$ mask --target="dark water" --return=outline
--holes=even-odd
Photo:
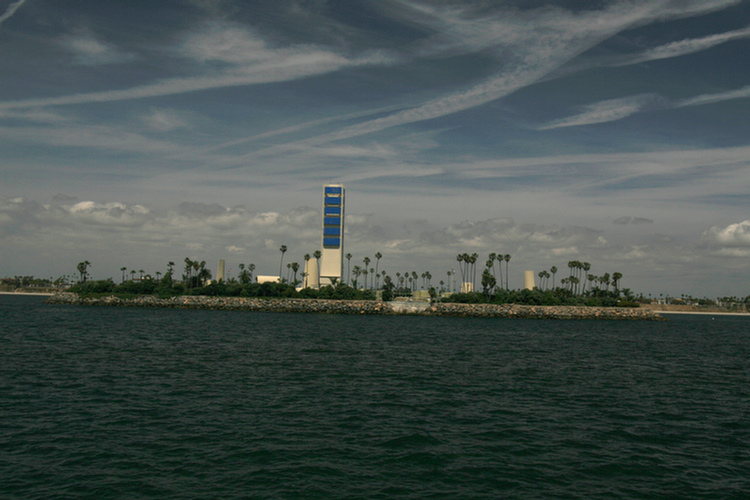
[[[748,498],[750,483],[750,319],[736,317],[675,316],[667,323],[297,315],[231,312],[47,306],[39,298],[0,296],[0,499],[107,498],[324,498],[542,498]]]

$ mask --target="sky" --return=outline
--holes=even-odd
[[[281,244],[287,246],[284,263],[299,262],[320,247],[322,188],[326,183],[343,183],[347,193],[345,251],[352,254],[352,266],[380,251],[380,271],[431,273],[433,285],[458,268],[457,254],[478,253],[480,269],[489,253],[509,254],[509,287],[522,288],[524,272],[559,268],[558,279],[567,276],[569,261],[590,262],[592,275],[622,272],[621,286],[645,295],[748,296],[750,261],[750,0],[424,0],[129,0],[0,0],[0,276],[56,277],[75,273],[77,263],[88,259],[93,279],[121,278],[120,268],[164,273],[168,261],[204,260],[215,275],[218,259],[224,259],[231,278],[241,263],[256,265],[256,274],[278,274]]]

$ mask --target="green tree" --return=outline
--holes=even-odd
[[[481,282],[483,290],[483,294],[485,295],[485,301],[489,303],[492,290],[495,288],[497,282],[496,279],[490,271],[490,266],[483,271]]]

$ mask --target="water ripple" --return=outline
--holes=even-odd
[[[749,345],[747,319],[686,317],[664,323],[564,322],[402,317],[355,317],[44,306],[35,298],[1,297],[0,302],[0,498],[52,498],[510,498],[741,498],[750,488]]]

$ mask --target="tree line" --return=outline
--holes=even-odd
[[[456,270],[447,271],[447,284],[443,279],[433,285],[433,274],[428,271],[419,272],[410,270],[395,272],[393,276],[379,267],[383,254],[377,251],[372,259],[366,255],[359,264],[352,265],[353,254],[346,253],[346,271],[342,280],[319,290],[297,289],[305,276],[297,262],[288,262],[284,274],[284,257],[288,249],[286,245],[280,245],[279,283],[258,284],[254,264],[239,263],[237,276],[222,277],[214,281],[206,262],[185,258],[181,280],[175,279],[175,262],[168,262],[166,272],[147,273],[142,270],[121,268],[122,275],[120,285],[108,280],[92,283],[88,281],[90,262],[85,260],[77,265],[80,279],[74,290],[89,293],[152,294],[167,295],[194,294],[208,295],[298,297],[338,297],[375,298],[374,290],[380,290],[385,301],[400,296],[411,296],[418,290],[427,290],[432,299],[459,302],[573,304],[606,305],[621,299],[619,285],[623,273],[605,273],[599,276],[590,273],[591,263],[574,260],[568,262],[569,274],[557,283],[558,267],[538,272],[539,282],[534,290],[511,290],[509,284],[509,266],[511,254],[489,253],[480,277],[481,292],[476,291],[478,253],[461,253],[456,256],[460,273],[461,287],[456,286]],[[304,256],[306,270],[312,257],[319,261],[322,255],[319,250]],[[623,299],[634,299],[629,289],[625,289]]]

